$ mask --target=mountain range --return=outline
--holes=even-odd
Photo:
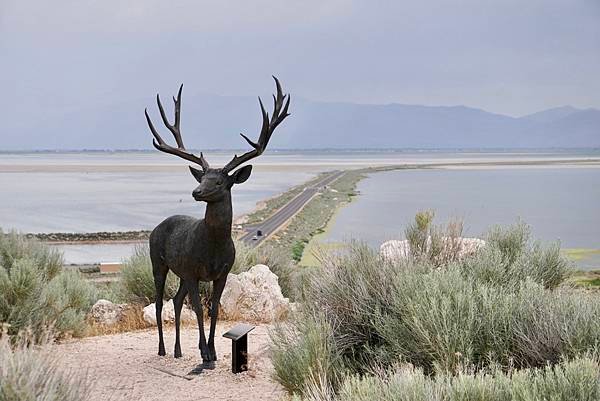
[[[468,149],[503,148],[577,148],[600,147],[600,109],[580,109],[569,106],[555,108],[517,118],[463,106],[429,106],[394,104],[381,105],[319,102],[293,97],[290,109],[291,115],[278,129],[270,144],[270,148],[297,149],[434,148]],[[147,107],[164,139],[171,141],[170,133],[162,124],[154,100],[150,97],[145,99],[127,99],[88,107],[84,105],[67,111],[48,111],[43,116],[5,119],[0,130],[5,132],[0,150],[13,150],[138,149],[151,149],[151,137],[142,112]],[[204,94],[188,95],[184,94],[181,117],[181,127],[186,146],[192,149],[244,149],[247,145],[237,133],[243,132],[251,138],[256,138],[260,129],[261,118],[257,99],[248,97],[230,97]],[[168,116],[172,118],[172,102],[166,96],[164,101]],[[265,102],[268,111],[271,107],[270,102]]]

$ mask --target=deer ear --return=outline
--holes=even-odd
[[[204,172],[200,170],[194,168],[190,166],[189,167],[191,173],[198,182],[200,183],[204,174]]]
[[[252,165],[247,165],[235,171],[231,176],[234,184],[240,184],[246,181],[249,177],[251,173],[252,169]]]

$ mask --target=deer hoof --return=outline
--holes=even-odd
[[[217,355],[215,350],[213,349],[211,349],[209,350],[208,361],[217,361]]]
[[[175,351],[174,354],[174,358],[181,358],[182,356],[182,355],[181,351]]]
[[[188,374],[189,375],[198,375],[202,373],[204,369],[203,366],[203,364],[200,364],[193,368]]]
[[[203,361],[203,363],[199,366],[202,366],[203,369],[212,370],[216,368],[216,365],[214,361]]]

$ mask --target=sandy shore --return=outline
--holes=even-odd
[[[120,400],[152,401],[231,400],[280,400],[285,394],[283,388],[272,379],[272,366],[268,353],[269,338],[268,333],[269,325],[258,326],[249,335],[249,371],[238,374],[231,373],[231,341],[221,335],[235,324],[230,322],[220,322],[217,328],[216,347],[219,359],[215,370],[205,371],[199,375],[191,376],[187,373],[200,362],[198,343],[198,331],[194,326],[183,327],[181,335],[183,358],[173,359],[174,328],[170,327],[165,330],[165,343],[168,356],[160,357],[156,354],[158,338],[156,329],[73,340],[53,346],[61,357],[61,363],[71,368],[88,373],[93,386],[89,401]]]

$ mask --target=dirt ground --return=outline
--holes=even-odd
[[[88,373],[92,386],[91,401],[111,400],[160,401],[175,400],[179,401],[194,400],[279,400],[285,397],[285,393],[281,386],[272,379],[272,366],[268,353],[268,326],[257,326],[249,335],[248,343],[249,351],[249,371],[234,375],[231,371],[231,340],[222,337],[223,333],[230,329],[235,323],[224,322],[218,324],[215,342],[218,358],[216,369],[206,370],[199,375],[187,375],[201,361],[198,349],[198,331],[193,325],[182,328],[181,337],[183,357],[178,359],[173,358],[174,327],[165,327],[165,344],[168,356],[162,357],[157,356],[158,335],[156,329],[72,340],[55,346],[56,352],[61,354],[61,362],[67,366]]]

